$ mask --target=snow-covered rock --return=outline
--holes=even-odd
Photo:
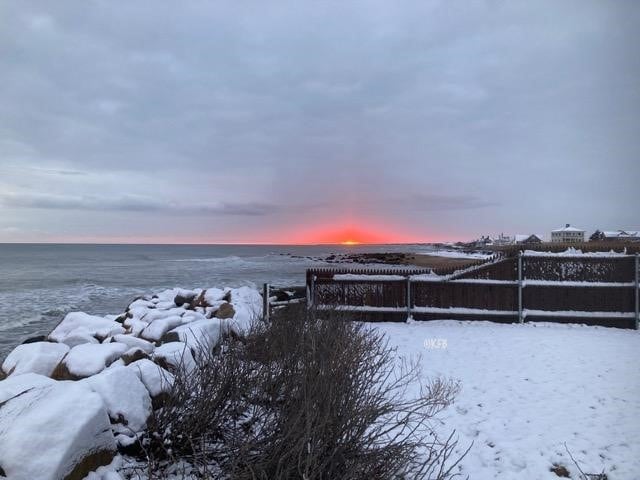
[[[105,404],[110,418],[114,424],[114,431],[130,437],[143,430],[151,410],[151,401],[148,390],[133,370],[121,366],[117,366],[106,370],[83,380],[89,387],[101,397]]]
[[[252,288],[245,286],[231,290],[231,301],[235,310],[235,314],[231,322],[231,328],[237,333],[245,332],[251,325],[254,320],[262,316],[262,297],[258,291]]]
[[[54,373],[54,378],[59,378],[63,379],[72,378],[84,378],[98,373],[122,356],[128,349],[127,345],[115,342],[104,344],[83,344],[72,348],[62,361]]]
[[[171,316],[158,319],[152,322],[141,332],[140,336],[145,339],[153,341],[157,341],[161,339],[164,334],[175,327],[182,324],[182,318],[178,316]]]
[[[163,393],[168,392],[172,386],[174,381],[174,376],[169,372],[148,359],[144,359],[131,363],[126,367],[135,373],[146,387],[151,397],[157,397]]]
[[[2,369],[6,375],[17,375],[30,372],[48,376],[50,376],[53,371],[70,349],[67,345],[63,344],[48,342],[35,342],[17,346],[6,358],[2,365]]]
[[[221,320],[217,318],[199,320],[179,326],[167,333],[163,338],[164,341],[178,341],[183,342],[194,352],[202,350],[210,349],[216,346],[219,342],[221,334]]]
[[[135,337],[131,335],[120,334],[114,336],[111,341],[119,343],[126,345],[131,348],[140,348],[148,354],[152,353],[155,347],[153,344],[143,339]]]
[[[190,372],[196,367],[196,364],[191,351],[187,344],[182,342],[172,342],[161,345],[154,350],[153,359],[157,363],[167,369],[172,370],[183,368],[185,371]]]
[[[43,385],[30,388],[0,404],[0,466],[10,480],[57,480],[69,478],[82,478],[101,465],[109,464],[114,456],[116,445],[111,431],[109,419],[102,399],[85,385],[75,382],[55,382],[47,379],[42,381]],[[27,375],[14,377],[18,379]]]
[[[64,342],[65,338],[71,335],[87,335],[98,338],[105,338],[110,335],[114,335],[120,333],[124,333],[124,329],[119,323],[97,316],[89,315],[82,312],[71,312],[59,323],[49,335],[49,339],[58,342]]]
[[[75,347],[75,346],[87,343],[100,343],[100,341],[93,336],[87,333],[72,333],[62,338],[61,342],[71,348]]]
[[[28,373],[24,374],[14,375],[0,382],[0,404],[15,396],[19,395],[28,390],[55,384],[55,381],[45,376],[34,373]]]

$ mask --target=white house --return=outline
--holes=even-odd
[[[584,242],[585,238],[585,231],[579,228],[573,227],[569,224],[566,224],[565,227],[551,231],[551,242],[568,243],[579,243]]]
[[[634,231],[628,231],[619,230],[615,231],[606,231],[602,232],[606,240],[621,240],[636,241],[640,241],[640,232]]]

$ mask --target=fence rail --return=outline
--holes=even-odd
[[[444,276],[438,276],[428,269],[311,269],[307,271],[307,305],[310,307],[348,311],[360,319],[375,320],[433,319],[438,318],[467,319],[486,319],[505,322],[522,322],[532,320],[584,323],[637,329],[639,321],[639,255],[602,255],[598,256],[528,255],[519,254],[515,257],[493,259],[486,263]]]

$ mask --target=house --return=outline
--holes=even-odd
[[[502,233],[497,237],[492,239],[493,246],[494,245],[508,245],[513,243],[513,238],[509,236]]]
[[[630,231],[618,230],[616,231],[606,231],[602,232],[605,240],[633,241],[640,241],[640,232],[636,231]]]
[[[569,224],[566,224],[565,227],[551,231],[551,241],[561,243],[581,243],[585,241],[585,231],[579,228],[573,227]]]
[[[518,234],[514,236],[515,243],[520,244],[537,244],[543,242],[542,235],[534,234],[528,234],[522,235]]]

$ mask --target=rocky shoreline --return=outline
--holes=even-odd
[[[0,478],[54,480],[73,480],[82,478],[113,461],[117,454],[130,454],[140,450],[138,440],[152,411],[162,405],[162,399],[171,387],[176,369],[193,369],[204,349],[214,348],[224,335],[242,335],[253,319],[262,315],[262,296],[250,287],[187,290],[172,289],[136,299],[119,315],[96,316],[72,311],[45,337],[33,338],[16,347],[4,360],[0,369]],[[121,478],[114,470],[101,468],[99,474],[92,474],[92,479],[115,480]],[[284,300],[294,294],[278,293]]]

